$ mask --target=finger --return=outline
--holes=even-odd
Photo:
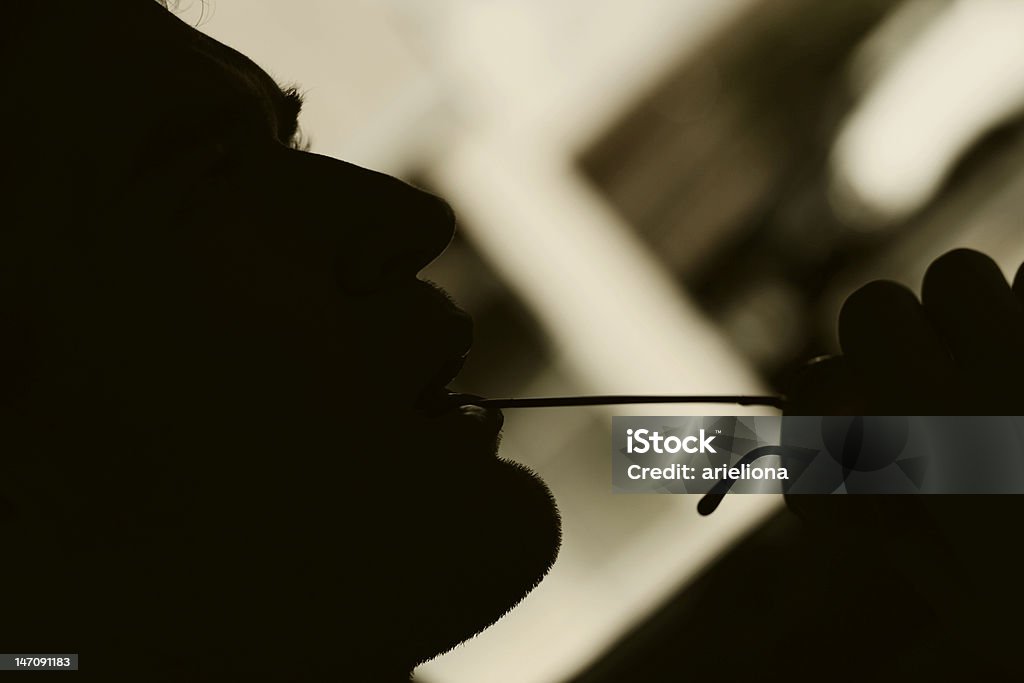
[[[787,401],[784,415],[863,415],[863,392],[846,359],[840,356],[823,356],[810,361],[786,388]],[[836,509],[848,509],[841,503],[836,504],[836,499],[846,499],[848,496],[786,495],[785,500],[789,509],[813,527],[831,523],[837,524]],[[716,501],[710,500],[705,505],[709,506]]]
[[[923,288],[923,304],[927,315],[939,331],[972,395],[963,407],[967,412],[977,414],[1018,414],[1019,383],[1024,373],[1024,309],[993,260],[979,252],[961,249],[946,254],[935,261],[926,272]]]
[[[1022,263],[1015,275],[1012,288],[1019,301],[1021,301],[1024,305],[1024,263]]]
[[[863,393],[857,380],[845,359],[837,356],[815,358],[803,368],[786,389],[787,400],[785,414],[790,415],[862,415]]]
[[[955,373],[952,358],[915,295],[903,285],[888,281],[876,281],[862,287],[846,300],[839,317],[839,334],[841,347],[853,370],[861,381],[870,400],[866,406],[867,414],[935,414],[941,407],[942,399],[954,392]]]

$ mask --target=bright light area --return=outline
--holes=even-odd
[[[833,159],[833,192],[837,210],[862,227],[882,226],[902,220],[924,205],[935,193],[963,152],[988,130],[1024,106],[1024,40],[1020,40],[1024,17],[1024,2],[1017,0],[960,0],[952,4],[917,36],[867,93],[863,102],[852,112],[836,144]]]

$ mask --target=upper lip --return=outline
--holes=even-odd
[[[456,377],[461,370],[466,360],[467,351],[459,355],[448,358],[443,361],[438,369],[430,378],[424,388],[444,388]]]

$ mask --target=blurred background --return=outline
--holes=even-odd
[[[928,262],[951,247],[970,246],[991,254],[1010,277],[1024,258],[1024,2],[1013,0],[415,0],[206,0],[180,0],[179,15],[249,56],[284,83],[297,83],[307,99],[301,123],[313,150],[396,175],[447,198],[459,214],[460,232],[446,254],[423,274],[446,288],[477,320],[477,342],[456,388],[495,397],[587,393],[730,393],[784,391],[787,380],[808,357],[835,351],[834,325],[843,298],[870,279],[893,278],[917,290]],[[781,501],[771,496],[735,496],[710,518],[698,518],[690,496],[613,496],[610,492],[609,438],[611,414],[739,414],[729,406],[508,411],[501,454],[530,465],[546,479],[560,503],[564,522],[564,550],[549,578],[498,626],[416,671],[422,682],[596,680],[592,671],[645,628],[722,554],[780,510]]]

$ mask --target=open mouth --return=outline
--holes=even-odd
[[[491,451],[496,447],[496,440],[503,424],[503,417],[500,409],[481,407],[482,397],[476,395],[451,391],[447,386],[461,371],[468,353],[468,345],[462,351],[451,355],[425,385],[421,390],[414,406],[425,418],[439,418],[456,415],[464,420],[463,424],[474,426],[470,431],[483,444],[488,444]]]
[[[477,398],[469,395],[450,391],[447,386],[460,372],[466,360],[466,354],[452,358],[445,362],[427,383],[421,391],[414,406],[428,417],[434,417],[442,414],[450,410],[466,404]]]
[[[438,347],[433,373],[427,378],[415,400],[414,407],[428,417],[436,417],[465,405],[479,401],[480,397],[453,392],[447,387],[462,370],[473,343],[473,320],[463,311],[457,307],[448,295],[431,283],[418,280],[422,295],[428,296],[438,320],[430,333],[438,335],[433,341]]]

